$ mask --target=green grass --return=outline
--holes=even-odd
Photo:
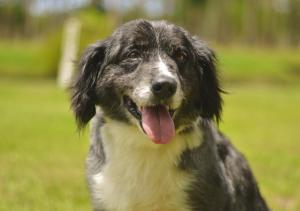
[[[90,210],[84,175],[84,162],[87,149],[87,144],[86,137],[80,140],[70,111],[67,96],[60,90],[56,88],[53,81],[24,81],[20,80],[14,81],[2,79],[0,83],[0,109],[1,113],[0,128],[0,210],[28,211],[53,210]]]
[[[1,63],[0,67],[0,71],[2,75],[21,75],[30,74],[32,75],[39,74],[41,70],[45,69],[44,64],[44,60],[41,56],[40,51],[40,43],[36,42],[22,42],[18,41],[16,42],[4,41],[0,41],[0,61]]]
[[[254,48],[233,47],[229,48],[216,47],[217,55],[219,59],[219,65],[222,71],[222,76],[228,81],[236,81],[240,82],[243,81],[262,82],[283,83],[300,82],[300,58],[299,60],[300,50],[298,49],[292,49],[276,48],[272,49]]]
[[[46,80],[32,81],[5,79],[0,79],[0,109],[1,113],[0,130],[0,211],[7,211],[56,211],[68,211],[91,210],[84,174],[84,162],[88,147],[87,131],[82,137],[78,136],[73,118],[69,108],[68,95],[61,90],[57,88],[54,81]],[[269,85],[243,85],[239,84],[225,87],[231,94],[225,96],[225,103],[223,121],[220,127],[233,141],[236,146],[246,155],[257,177],[261,189],[271,207],[276,211],[295,211],[300,210],[300,171],[299,164],[300,144],[299,139],[300,135],[299,124],[300,115],[298,111],[300,106],[300,85],[279,86]]]
[[[221,76],[228,81],[233,82],[257,82],[280,83],[300,83],[300,61],[299,57],[300,53],[300,48],[291,49],[283,48],[247,48],[239,46],[229,47],[213,46],[217,54],[221,71]],[[0,76],[19,76],[36,77],[55,76],[57,71],[60,55],[61,32],[53,32],[42,38],[30,41],[26,40],[0,40]],[[106,38],[112,32],[116,25],[117,21],[114,17],[111,17],[92,8],[88,8],[77,13],[77,16],[82,23],[79,46],[80,54],[87,45],[93,43],[97,40]]]
[[[117,21],[116,17],[115,17],[111,15],[110,16],[94,8],[87,8],[84,10],[82,10],[77,13],[77,17],[78,17],[82,24],[81,32],[80,37],[80,42],[79,47],[80,51],[82,51],[89,45],[97,41],[98,40],[102,40],[108,37],[116,27]]]
[[[21,77],[32,77],[30,78],[55,76],[57,69],[60,56],[60,52],[61,34],[58,32],[54,33],[51,33],[44,37],[40,39],[30,40],[0,40],[0,76]]]
[[[0,39],[0,76],[19,77],[36,78],[49,77],[49,76],[53,77],[56,75],[61,55],[62,29],[62,23],[58,23],[57,29],[41,36],[40,38],[32,38],[31,40],[11,39]],[[116,24],[116,19],[96,10],[95,8],[89,8],[77,12],[76,15],[81,22],[81,28],[79,48],[81,53],[88,45],[95,42],[96,40],[103,39],[109,36]]]
[[[295,210],[300,210],[300,187],[299,183],[300,177],[299,158],[300,150],[299,135],[300,137],[299,125],[300,113],[298,110],[300,106],[300,85],[283,86],[265,85],[259,85],[244,85],[228,87],[229,95],[225,96],[225,103],[223,121],[220,127],[231,139],[234,143],[246,156],[254,170],[263,193],[266,197],[270,205],[275,211]]]

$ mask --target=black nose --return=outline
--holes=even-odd
[[[160,99],[165,99],[169,98],[174,95],[175,91],[176,93],[177,84],[175,80],[171,78],[161,78],[153,82],[151,89],[153,94]]]

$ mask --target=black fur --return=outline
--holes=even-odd
[[[217,121],[219,121],[221,117],[222,105],[222,100],[220,94],[222,91],[220,87],[216,70],[216,58],[214,52],[210,49],[202,42],[196,37],[193,37],[193,46],[196,53],[196,57],[199,69],[200,84],[200,95],[198,103],[201,111],[200,115],[205,118],[216,118]]]
[[[79,65],[80,72],[75,83],[73,87],[72,102],[72,106],[78,125],[80,128],[87,124],[90,119],[95,115],[95,108],[96,100],[95,87],[98,75],[100,73],[101,69],[105,56],[106,49],[109,41],[100,41],[87,48],[85,52],[81,58]]]
[[[187,191],[189,195],[189,203],[194,211],[202,210],[209,211],[268,211],[268,208],[264,200],[261,196],[254,177],[247,162],[242,154],[237,151],[227,139],[226,137],[216,130],[215,126],[208,121],[201,121],[199,127],[201,127],[204,134],[204,143],[200,146],[192,150],[187,150],[182,154],[180,168],[195,175],[197,179]]]

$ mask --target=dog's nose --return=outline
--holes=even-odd
[[[169,98],[175,94],[177,88],[177,84],[175,80],[172,78],[161,78],[157,80],[156,79],[152,85],[151,89],[153,94],[160,99],[165,99]]]

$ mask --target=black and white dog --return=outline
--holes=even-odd
[[[260,194],[255,180],[245,159],[216,128],[214,122],[220,119],[222,100],[220,95],[221,91],[217,77],[214,54],[205,43],[182,28],[164,21],[135,20],[127,23],[120,27],[107,39],[96,43],[88,48],[81,58],[79,76],[73,87],[72,105],[79,127],[84,127],[93,117],[90,150],[87,160],[87,176],[92,198],[94,210],[117,211],[185,211],[191,210],[204,211],[265,211],[269,209]]]

